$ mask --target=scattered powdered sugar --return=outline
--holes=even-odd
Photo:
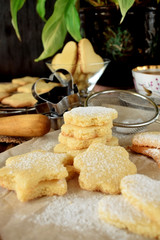
[[[58,197],[56,196],[53,197],[52,200],[44,210],[44,211],[39,214],[34,214],[30,220],[33,223],[41,225],[42,227],[46,225],[53,225],[59,227],[63,227],[68,229],[71,231],[78,233],[76,239],[88,239],[88,236],[92,233],[92,239],[140,239],[140,237],[135,235],[134,236],[130,233],[126,231],[121,230],[100,220],[98,216],[98,203],[100,199],[104,196],[102,193],[96,192],[91,192],[85,191],[79,188],[77,181],[74,179],[69,182],[69,187],[68,192],[66,195]]]
[[[101,196],[99,193],[95,193],[94,196],[89,192],[84,191],[79,189],[78,185],[73,182],[72,183],[72,190],[70,189],[67,194],[61,197],[54,196],[51,202],[41,214],[37,215],[34,219],[35,222],[41,224],[39,225],[48,224],[62,225],[65,227],[70,227],[80,231],[83,227],[83,230],[87,230],[88,228],[93,229],[95,228],[96,224],[97,221],[94,221],[97,213],[95,212],[96,208],[96,205]]]
[[[53,132],[51,132],[47,134],[42,137],[37,138],[34,143],[33,147],[35,148],[33,149],[39,149],[39,148],[46,151],[51,151],[51,152],[53,151],[53,147],[58,143],[58,135],[60,131],[55,131],[54,134],[55,137],[53,137]]]

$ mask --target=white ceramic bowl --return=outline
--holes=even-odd
[[[160,65],[149,65],[147,66],[139,66],[133,69],[132,68],[132,73],[135,89],[137,92],[143,95],[147,96],[151,98],[158,104],[160,104]]]

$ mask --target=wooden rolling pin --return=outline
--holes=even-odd
[[[49,132],[51,126],[51,122],[49,118],[47,116],[40,114],[27,114],[23,115],[18,115],[3,117],[0,118],[0,135],[22,137],[38,137],[43,135]]]

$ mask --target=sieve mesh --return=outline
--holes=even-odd
[[[89,96],[88,97],[85,102],[85,106],[101,106],[110,107],[116,109],[118,112],[118,118],[113,122],[114,126],[121,128],[134,128],[134,131],[137,131],[157,120],[159,116],[159,111],[158,107],[152,100],[147,97],[137,93],[131,91],[123,90],[108,90],[106,91],[98,92],[93,94]]]

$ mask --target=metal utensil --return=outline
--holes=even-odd
[[[141,130],[146,126],[154,122],[160,123],[160,120],[158,120],[159,116],[159,110],[157,105],[149,98],[140,94],[131,91],[123,90],[107,90],[105,91],[97,92],[88,96],[85,102],[85,106],[104,106],[113,108],[117,110],[118,112],[118,118],[114,120],[113,124],[114,126],[114,130],[118,132],[129,133],[134,133]]]
[[[63,113],[68,110],[74,107],[80,106],[81,102],[78,90],[76,84],[73,83],[73,79],[72,76],[67,70],[63,69],[59,69],[49,76],[49,78],[41,78],[36,81],[33,85],[32,88],[32,92],[33,96],[37,99],[38,102],[35,106],[37,113],[40,113],[48,116],[52,121],[52,127],[55,129],[59,129],[63,122]],[[50,90],[50,91],[43,94],[38,94],[37,91],[37,86],[38,82],[42,81],[42,80],[48,83],[49,82],[57,82],[61,84],[61,86],[57,86]]]

